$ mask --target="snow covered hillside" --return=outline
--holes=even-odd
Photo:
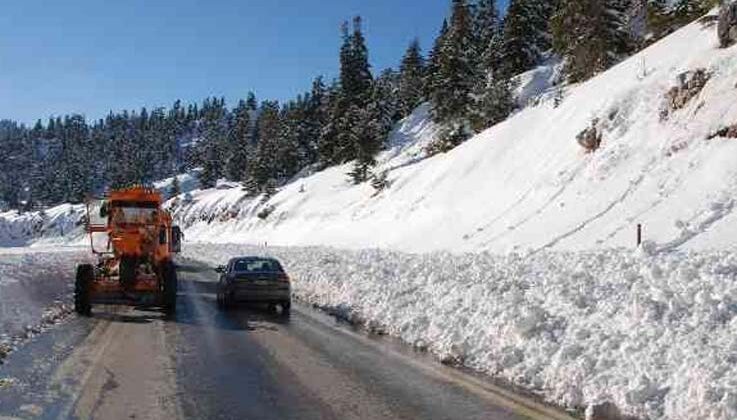
[[[643,224],[645,238],[664,248],[706,249],[730,247],[737,231],[734,199],[737,193],[737,141],[714,134],[737,121],[737,48],[718,49],[713,22],[695,22],[590,81],[561,90],[549,87],[561,65],[555,61],[520,77],[520,101],[528,106],[506,121],[486,131],[447,154],[426,158],[424,149],[435,137],[438,129],[430,122],[428,105],[422,106],[392,132],[387,150],[380,155],[377,173],[386,173],[388,187],[379,192],[368,183],[354,187],[348,180],[349,164],[296,178],[269,199],[249,196],[237,183],[221,183],[214,189],[198,190],[190,175],[181,179],[183,193],[168,203],[191,241],[224,242],[282,245],[326,245],[355,248],[381,247],[416,252],[440,250],[505,252],[514,249],[546,249],[573,250],[634,246],[636,225]],[[37,216],[2,214],[0,218],[0,243],[15,245],[26,242],[39,232],[53,236],[55,227],[40,230]],[[702,70],[709,76],[705,86],[670,110],[668,92],[679,84],[684,72]],[[592,125],[602,140],[600,150],[587,154],[577,141],[577,136]],[[168,190],[170,179],[158,185]]]
[[[251,197],[239,184],[222,182],[214,189],[189,191],[169,201],[169,205],[176,219],[185,230],[188,240],[200,241],[249,242],[309,243],[332,242],[326,237],[317,238],[315,232],[328,228],[340,230],[353,226],[350,221],[355,213],[359,214],[370,210],[374,200],[385,200],[369,183],[354,187],[347,178],[350,164],[331,168],[321,172],[297,178],[268,201],[264,201],[263,197]],[[423,105],[410,116],[399,124],[391,134],[387,149],[378,156],[377,174],[386,171],[391,176],[412,168],[426,157],[425,148],[435,137],[437,128],[430,120],[428,105]],[[348,240],[343,245],[361,244],[362,232],[355,231],[355,241]],[[381,245],[377,242],[369,245]]]
[[[714,25],[697,21],[588,82],[558,92],[543,89],[535,106],[528,107],[508,120],[488,130],[449,153],[423,160],[423,148],[437,132],[428,119],[428,108],[421,108],[392,135],[392,147],[380,157],[379,171],[388,170],[389,188],[377,193],[369,184],[351,186],[347,178],[348,166],[333,168],[293,181],[266,202],[250,198],[238,187],[193,192],[172,205],[190,240],[295,245],[329,245],[354,248],[383,247],[419,252],[446,249],[457,251],[505,251],[516,248],[573,250],[634,245],[636,224],[643,223],[646,238],[666,248],[719,248],[730,245],[737,231],[733,209],[737,188],[737,140],[709,136],[737,121],[737,48],[718,49]],[[701,91],[681,108],[665,114],[668,90],[678,85],[679,75],[702,68],[711,76]],[[577,135],[594,123],[603,140],[600,150],[587,154],[577,143]],[[525,101],[530,101],[530,91],[540,91],[541,79],[549,79],[554,70],[539,69],[528,78]]]

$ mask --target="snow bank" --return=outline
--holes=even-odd
[[[44,328],[70,314],[73,308],[72,297],[77,263],[91,260],[88,252],[72,248],[63,248],[30,250],[26,248],[0,249],[0,363],[6,353],[21,341],[39,332]]]
[[[457,362],[537,392],[549,401],[569,407],[579,407],[610,400],[629,414],[651,419],[737,419],[737,285],[737,255],[725,252],[693,253],[656,253],[609,250],[573,253],[545,251],[533,254],[494,255],[489,253],[457,255],[434,253],[416,255],[385,251],[351,251],[322,248],[261,248],[233,245],[186,246],[185,257],[220,265],[233,256],[266,253],[282,259],[294,281],[294,291],[299,298],[396,336],[420,348],[427,348],[445,360]]]
[[[33,244],[42,245],[65,244],[78,243],[84,240],[84,231],[82,223],[82,219],[85,214],[85,209],[83,205],[73,205],[65,204],[41,211],[19,213],[15,211],[0,213],[0,247],[15,247]]]

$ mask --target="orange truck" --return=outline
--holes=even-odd
[[[181,250],[182,233],[178,227],[173,225],[171,214],[162,208],[163,196],[155,189],[143,186],[136,186],[128,188],[112,190],[101,200],[87,200],[86,230],[90,237],[92,252],[98,256],[98,264],[82,264],[77,267],[74,298],[75,311],[84,316],[91,316],[92,304],[118,304],[138,306],[157,306],[163,308],[165,313],[172,314],[176,311],[177,275],[173,255]],[[106,239],[102,250],[96,242],[101,236]]]

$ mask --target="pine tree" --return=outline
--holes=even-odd
[[[353,31],[349,32],[347,23],[343,23],[342,30],[343,42],[340,53],[340,85],[331,101],[330,121],[325,127],[320,140],[321,160],[324,164],[336,164],[343,163],[356,159],[357,155],[357,144],[358,140],[353,133],[361,128],[354,125],[360,123],[361,119],[357,117],[357,110],[366,109],[371,99],[373,81],[368,56],[368,51],[362,31],[360,17],[355,17],[353,24]]]
[[[303,166],[303,128],[302,124],[304,117],[304,100],[300,95],[297,100],[288,103],[281,112],[279,122],[279,137],[276,149],[276,162],[275,179],[287,181],[294,176]]]
[[[387,69],[375,80],[370,98],[365,107],[351,106],[346,114],[345,119],[346,126],[349,127],[348,136],[349,141],[353,144],[355,156],[353,167],[349,174],[353,182],[357,184],[367,181],[371,176],[371,172],[376,163],[375,157],[383,147],[386,139],[394,123],[401,118],[397,92],[399,91],[400,75],[391,69]]]
[[[208,188],[215,186],[217,180],[223,177],[223,160],[225,155],[224,150],[227,150],[227,120],[228,116],[224,99],[211,98],[203,103],[202,112],[202,125],[203,135],[201,149],[201,158],[202,170],[199,176],[199,181],[203,187]]]
[[[575,82],[582,81],[608,68],[619,60],[631,50],[631,41],[626,23],[627,0],[560,0],[560,5],[552,20],[553,46],[556,51],[566,59],[566,73],[570,81]]]
[[[652,43],[673,32],[682,26],[689,23],[705,14],[713,7],[719,4],[719,0],[678,0],[674,1],[666,0],[633,0],[639,3],[645,3],[638,5],[645,10],[647,32],[645,36],[648,43]]]
[[[25,127],[10,121],[0,121],[0,207],[7,209],[21,209],[22,204],[24,180],[22,177],[28,157],[24,155],[25,150],[22,146],[26,139]]]
[[[346,101],[342,99],[339,83],[335,80],[326,93],[323,105],[326,112],[326,119],[324,124],[321,129],[318,141],[318,163],[322,168],[339,163],[337,150],[339,133],[341,128],[341,120],[346,111]]]
[[[246,106],[249,111],[256,111],[258,108],[258,103],[255,95],[253,92],[249,92],[246,99]]]
[[[501,73],[490,72],[486,77],[476,92],[474,96],[476,100],[470,119],[472,127],[475,132],[479,132],[503,121],[508,118],[516,106],[513,91],[513,85],[512,81]]]
[[[492,0],[481,0],[477,6],[477,12],[475,16],[475,37],[477,41],[476,50],[480,52],[477,61],[474,87],[471,95],[473,102],[469,110],[468,119],[474,132],[478,132],[506,118],[513,109],[513,96],[511,91],[509,77],[510,73],[504,71],[502,57],[502,30],[499,20],[499,14],[496,8],[496,2]]]
[[[174,176],[168,194],[170,198],[178,197],[181,193],[181,187],[180,183],[179,178],[178,176]]]
[[[472,19],[469,7],[465,0],[453,0],[452,15],[448,32],[443,38],[438,59],[439,66],[434,81],[431,97],[433,120],[445,126],[446,131],[441,140],[448,144],[448,148],[460,143],[472,135],[468,120],[473,102],[471,95],[476,79],[476,72],[473,42]]]
[[[228,179],[236,181],[242,181],[246,176],[246,171],[248,163],[248,158],[251,147],[251,110],[247,101],[241,100],[238,105],[233,111],[233,121],[229,133],[228,149],[229,150],[225,166],[225,174]]]
[[[394,124],[403,118],[401,110],[401,98],[400,94],[401,84],[401,73],[389,68],[383,71],[375,80],[373,85],[370,99],[370,103],[376,107],[378,120],[381,131],[377,136],[379,143],[383,143],[384,137],[386,137]]]
[[[311,165],[320,161],[320,155],[319,146],[321,137],[326,124],[330,108],[329,97],[329,92],[323,81],[323,77],[318,77],[313,82],[311,91],[306,106],[304,126],[304,154],[305,165]]]
[[[474,15],[474,40],[476,53],[478,57],[483,57],[486,53],[490,45],[499,34],[501,27],[501,23],[500,14],[498,9],[496,0],[479,0],[476,6],[476,11]]]
[[[352,105],[362,106],[367,102],[370,94],[373,81],[368,58],[368,51],[362,31],[362,21],[359,15],[353,20],[353,32],[349,34],[347,24],[344,24],[343,31],[344,42],[341,53],[341,70],[340,74],[342,94],[348,101]]]
[[[278,102],[272,101],[266,101],[260,106],[259,116],[257,122],[257,128],[259,134],[255,152],[249,162],[248,170],[249,174],[249,183],[262,192],[270,181],[275,182],[278,175],[277,159],[278,153],[280,129],[280,108]]]
[[[551,2],[544,0],[511,0],[505,17],[499,61],[503,66],[502,72],[511,76],[516,75],[531,69],[540,63],[544,52],[551,48],[551,36],[549,30],[549,21],[553,12]]]
[[[419,40],[415,39],[411,43],[404,56],[400,67],[399,98],[399,104],[401,117],[406,117],[418,106],[422,103],[425,89],[423,77],[425,72],[424,65],[424,59],[421,52]]]
[[[63,133],[62,137],[63,149],[62,160],[63,158],[64,184],[64,194],[63,198],[65,202],[75,203],[79,203],[83,201],[86,195],[92,192],[92,173],[88,158],[90,155],[90,148],[88,127],[84,118],[80,115],[73,115],[65,117],[63,125]]]
[[[709,0],[676,0],[673,5],[672,14],[674,23],[679,26],[687,24],[707,13],[709,9],[718,3],[717,1]]]
[[[381,123],[381,112],[378,101],[371,101],[366,108],[351,107],[348,113],[353,128],[350,132],[351,139],[355,147],[355,159],[353,168],[349,175],[355,184],[359,184],[368,180],[371,174],[371,169],[376,163],[375,157],[381,148],[381,140],[385,134],[384,128]]]
[[[668,8],[668,0],[648,0],[646,3],[646,18],[648,34],[645,35],[653,41],[660,39],[669,33],[672,29],[672,20]]]
[[[425,90],[424,94],[425,98],[430,98],[435,90],[440,86],[440,82],[438,79],[439,74],[441,50],[444,44],[449,28],[447,19],[444,20],[439,33],[435,40],[433,47],[429,54],[425,70],[424,81]]]

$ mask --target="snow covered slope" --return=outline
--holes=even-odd
[[[737,48],[717,49],[715,26],[695,22],[588,82],[563,90],[561,98],[547,91],[534,107],[529,107],[449,153],[422,160],[422,149],[436,133],[425,106],[403,123],[392,136],[392,147],[381,156],[380,170],[389,170],[390,188],[378,193],[368,184],[353,186],[348,183],[348,166],[331,168],[291,183],[266,202],[250,198],[239,188],[197,191],[172,205],[191,240],[289,245],[327,245],[356,248],[385,247],[410,251],[442,250],[502,252],[517,248],[574,250],[634,245],[636,224],[643,223],[646,238],[668,248],[719,248],[730,245],[737,231],[734,199],[737,193],[737,139],[706,138],[725,126],[737,123]],[[667,94],[683,72],[704,68],[712,77],[700,93],[680,109],[663,118]],[[603,135],[602,148],[587,155],[575,138],[596,120]],[[538,84],[540,76],[528,78]]]
[[[188,240],[255,243],[274,242],[285,244],[326,243],[363,246],[383,245],[379,243],[362,243],[358,236],[368,237],[366,230],[351,233],[343,230],[349,228],[366,229],[365,221],[371,218],[372,207],[375,202],[388,200],[367,184],[356,186],[351,184],[347,174],[351,165],[344,165],[296,179],[268,201],[264,201],[263,197],[251,197],[236,183],[219,183],[217,188],[206,190],[195,190],[175,198],[168,203],[176,218],[185,230]],[[426,157],[425,148],[434,139],[437,128],[429,119],[429,106],[423,105],[404,121],[391,133],[387,149],[378,158],[377,172],[388,171],[392,180],[398,174],[411,170]],[[326,229],[332,231],[320,236],[315,234]],[[342,237],[331,232],[343,232]]]

